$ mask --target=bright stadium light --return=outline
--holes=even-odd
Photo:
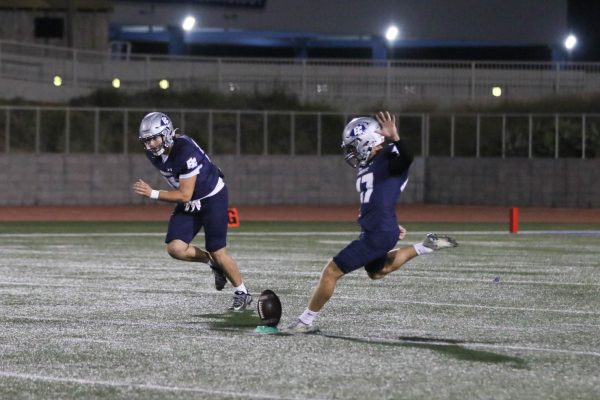
[[[182,29],[186,31],[191,31],[194,27],[196,23],[196,21],[195,17],[191,16],[186,16],[182,23]]]
[[[121,84],[121,82],[119,78],[114,78],[112,81],[112,86],[115,88],[120,88]]]
[[[163,79],[159,81],[159,87],[164,90],[168,89],[170,85],[168,80],[167,79]]]
[[[570,34],[565,38],[564,43],[565,48],[569,51],[573,50],[576,47],[577,43],[577,38],[575,35],[571,34]]]
[[[388,42],[394,42],[398,37],[400,32],[398,27],[395,25],[390,25],[387,29],[385,33],[385,37]]]
[[[502,95],[502,87],[498,86],[494,86],[492,89],[492,96],[497,97],[501,97]]]
[[[58,75],[56,75],[55,77],[54,75],[53,82],[54,86],[59,87],[61,86],[63,81],[62,82],[62,77]]]

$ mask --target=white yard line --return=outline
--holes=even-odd
[[[533,326],[523,327],[499,325],[469,325],[469,328],[474,328],[486,330],[490,330],[495,332],[500,331],[510,331],[530,333],[535,332],[550,332],[565,333],[569,331],[570,327],[572,331],[575,328],[585,328],[591,330],[595,330],[600,328],[600,325],[596,324],[563,324],[557,325],[553,324],[551,327],[542,325],[540,326]]]
[[[500,282],[496,283],[489,279],[460,278],[448,277],[439,277],[427,275],[412,275],[407,273],[402,275],[402,278],[412,278],[421,279],[425,278],[429,280],[453,281],[458,282],[468,282],[483,283],[493,285],[513,284],[517,285],[521,285],[525,284],[535,286],[535,285],[548,286],[570,286],[593,287],[600,286],[600,284],[593,283],[563,282],[538,281],[516,280],[501,280]],[[485,270],[475,271],[476,272],[485,273],[491,276],[495,274],[487,272]],[[507,271],[503,274],[510,275],[511,271]]]
[[[501,310],[524,311],[554,313],[560,313],[582,315],[596,315],[600,316],[600,312],[576,310],[552,309],[521,307],[495,306],[489,306],[468,304],[452,303],[428,302],[411,301],[378,299],[377,301],[380,302],[404,304],[419,305],[442,307],[470,308],[492,310]],[[335,297],[338,299],[361,301],[367,301],[373,299],[353,296],[340,296]],[[287,295],[289,296],[298,297],[294,295]]]
[[[165,236],[165,233],[153,233],[131,232],[119,232],[117,233],[1,233],[0,237],[5,238],[26,238],[59,237],[64,237],[68,238],[73,237],[127,237],[131,236],[150,237],[154,237]]]
[[[0,377],[28,380],[49,382],[70,383],[91,386],[101,386],[149,390],[163,392],[179,392],[198,393],[231,397],[236,398],[242,397],[246,398],[269,399],[293,399],[308,400],[308,398],[296,397],[285,397],[278,395],[272,395],[265,393],[252,393],[244,390],[244,393],[229,391],[207,389],[200,387],[169,386],[152,384],[140,384],[116,381],[95,380],[76,378],[69,378],[36,374],[22,373],[7,371],[0,371]]]
[[[437,341],[433,340],[425,343],[443,346],[454,346],[458,345],[467,348],[485,348],[505,350],[515,350],[539,352],[568,354],[600,357],[600,352],[526,346],[519,346],[511,345],[467,342],[463,343],[449,343],[442,341]],[[156,390],[177,391],[187,391],[229,395],[234,395],[234,393],[228,392],[212,391],[199,388],[185,388],[161,386],[149,385],[133,385],[122,383],[116,383],[100,381],[90,381],[77,379],[48,377],[28,374],[14,374],[17,376],[12,376],[12,374],[0,371],[0,376],[10,376],[25,379],[61,381],[79,383],[144,388]],[[138,325],[154,327],[191,327],[186,324],[146,323],[142,322],[111,320],[98,320],[51,318],[42,318],[18,316],[14,318],[33,320],[71,322],[75,321],[80,322],[92,323],[97,322],[110,324],[129,325],[133,326]],[[201,335],[193,337],[197,339],[222,341],[228,339],[223,336],[212,336]],[[362,339],[369,340],[393,343],[399,341],[394,338],[375,338],[365,337]],[[264,397],[258,394],[253,394],[248,397],[269,398],[280,398],[275,396],[271,397]],[[240,338],[232,337],[230,339],[237,341]],[[32,376],[40,377],[38,379],[28,378]],[[401,342],[411,342],[411,340],[401,340]],[[424,343],[419,341],[414,341],[417,343]],[[326,333],[324,336],[329,337]]]
[[[121,292],[130,290],[135,291],[157,291],[155,292],[167,294],[174,293],[185,294],[187,293],[215,295],[215,289],[175,289],[160,287],[138,286],[130,286],[124,285],[122,286],[111,286],[111,290]],[[0,286],[40,287],[65,288],[74,288],[90,290],[91,289],[96,289],[100,291],[105,291],[108,287],[101,285],[97,286],[91,285],[83,285],[79,283],[70,284],[66,284],[19,282],[0,281]]]
[[[583,287],[600,287],[600,283],[561,282],[545,281],[517,280],[509,280],[503,279],[499,282],[495,282],[490,278],[474,278],[442,277],[424,274],[416,274],[408,272],[404,272],[401,277],[403,279],[424,279],[437,281],[456,282],[468,282],[488,284],[493,286],[512,285],[551,286],[557,286],[562,287],[566,286]],[[289,271],[269,270],[262,268],[259,271],[252,268],[246,268],[245,273],[249,274],[258,273],[271,276],[314,276],[319,277],[319,271]],[[48,287],[67,287],[82,288],[84,286],[80,283],[67,284],[61,283],[38,283],[27,281],[0,281],[0,285],[9,286]],[[157,288],[142,286],[121,286],[114,289],[125,290],[161,290],[180,293],[189,292],[190,290]],[[495,276],[499,273],[491,273],[483,269],[472,272]],[[209,289],[194,289],[194,292],[211,294],[214,292]],[[166,268],[148,268],[144,267],[144,271],[162,271]],[[358,275],[349,275],[347,279],[361,279],[365,277]],[[105,287],[103,286],[85,285],[86,288],[93,289],[100,289]],[[119,266],[107,267],[106,270],[115,271],[121,270]],[[125,270],[135,270],[140,268],[126,267],[121,269]],[[511,271],[509,270],[501,274],[510,275]]]
[[[88,325],[94,324],[107,325],[116,325],[139,326],[155,328],[187,328],[195,330],[197,324],[181,323],[168,323],[152,321],[113,320],[102,319],[74,318],[41,317],[36,317],[17,315],[4,316],[0,315],[0,321],[5,320],[7,321],[22,320],[51,323],[80,323]],[[224,340],[224,336],[217,336],[199,335],[194,337],[198,339],[217,340]],[[212,321],[206,321],[207,326]]]

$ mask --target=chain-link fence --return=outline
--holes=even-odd
[[[575,158],[600,158],[600,114],[468,114],[398,113],[397,118],[400,135],[411,143],[415,154],[422,156],[476,157]],[[248,155],[322,155],[339,154],[342,128],[353,115],[330,112],[221,110],[176,109],[164,111],[171,117],[180,131],[190,135],[211,154]],[[138,137],[139,123],[144,115],[151,110],[139,109],[2,106],[0,110],[0,153],[118,153],[122,154],[142,152]]]

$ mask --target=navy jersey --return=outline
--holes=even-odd
[[[360,197],[361,206],[358,221],[363,230],[372,231],[383,231],[398,230],[398,225],[396,214],[396,204],[400,194],[404,189],[408,181],[408,167],[399,175],[393,174],[390,170],[390,159],[400,157],[396,144],[392,143],[384,147],[366,166],[359,169],[357,174],[356,187]]]
[[[179,182],[181,178],[187,178],[196,175],[196,181],[194,191],[192,196],[192,200],[196,200],[204,198],[215,193],[223,186],[222,175],[217,166],[213,164],[209,158],[195,141],[186,135],[177,135],[174,140],[170,153],[167,155],[155,156],[150,152],[146,150],[146,155],[152,163],[161,173],[171,187],[175,189],[179,189]]]

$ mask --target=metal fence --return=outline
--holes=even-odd
[[[363,105],[383,100],[401,103],[422,99],[432,99],[446,103],[468,100],[494,99],[494,93],[504,98],[530,98],[550,95],[596,93],[600,91],[600,63],[543,62],[420,61],[384,60],[269,59],[148,56],[89,51],[0,40],[0,78],[51,84],[55,76],[60,76],[63,86],[92,89],[109,88],[114,78],[120,78],[121,90],[134,91],[158,87],[159,80],[169,80],[169,90],[185,90],[201,87],[223,92],[239,92],[254,93],[267,92],[277,89],[296,94],[303,100],[324,100],[338,103]]]
[[[416,154],[424,157],[437,156],[460,157],[591,158],[600,158],[600,114],[471,114],[397,113],[400,136],[408,140]],[[254,155],[316,155],[339,154],[343,126],[354,115],[329,112],[174,109],[165,111],[173,118],[175,126],[196,139],[210,154]],[[74,153],[115,154],[142,153],[138,138],[139,121],[150,110],[140,109],[3,106],[0,110],[0,153]]]

